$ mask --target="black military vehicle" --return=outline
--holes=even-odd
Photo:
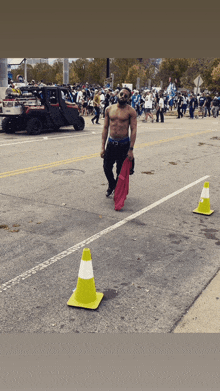
[[[21,87],[19,92],[14,92],[10,87],[6,91],[6,96],[2,102],[2,106],[0,109],[0,116],[4,118],[2,122],[2,131],[9,134],[15,133],[17,131],[25,130],[30,135],[39,135],[43,130],[52,131],[57,130],[62,127],[72,125],[75,130],[83,130],[85,126],[85,122],[83,117],[79,115],[79,108],[73,101],[73,96],[70,89],[67,87],[43,86],[44,87],[27,86],[25,87]]]

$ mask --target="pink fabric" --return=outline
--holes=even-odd
[[[126,158],[121,169],[121,171],[118,178],[117,184],[115,189],[114,198],[115,206],[115,210],[119,211],[124,205],[124,203],[129,191],[129,178],[130,170],[132,166],[132,161],[131,161],[127,158]]]

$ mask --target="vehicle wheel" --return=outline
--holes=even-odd
[[[6,134],[11,134],[15,133],[16,129],[15,122],[12,120],[8,118],[4,118],[2,122],[2,128],[3,132],[8,133]]]
[[[42,129],[42,122],[37,118],[30,118],[28,122],[26,128],[27,133],[30,135],[39,135],[41,133]]]
[[[74,129],[77,130],[83,130],[85,126],[85,121],[83,117],[79,116],[77,123],[77,124],[74,125]]]

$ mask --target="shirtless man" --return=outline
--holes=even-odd
[[[103,166],[105,174],[109,184],[106,194],[107,198],[114,191],[121,168],[126,157],[130,160],[134,160],[133,151],[136,138],[137,126],[137,113],[128,103],[131,96],[131,91],[127,88],[122,88],[119,93],[117,103],[107,107],[105,113],[105,117],[104,126],[102,134],[102,144],[100,156],[104,159]],[[116,161],[117,165],[117,178],[114,180],[113,170],[113,166]],[[108,140],[107,139],[109,131],[110,126],[110,134]],[[131,133],[129,139],[129,125]]]

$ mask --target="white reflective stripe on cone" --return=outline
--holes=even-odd
[[[81,260],[81,264],[80,265],[78,277],[82,279],[90,279],[94,277],[92,263],[92,261],[87,261]]]
[[[201,198],[207,198],[208,200],[209,196],[209,188],[203,188],[201,195]]]

